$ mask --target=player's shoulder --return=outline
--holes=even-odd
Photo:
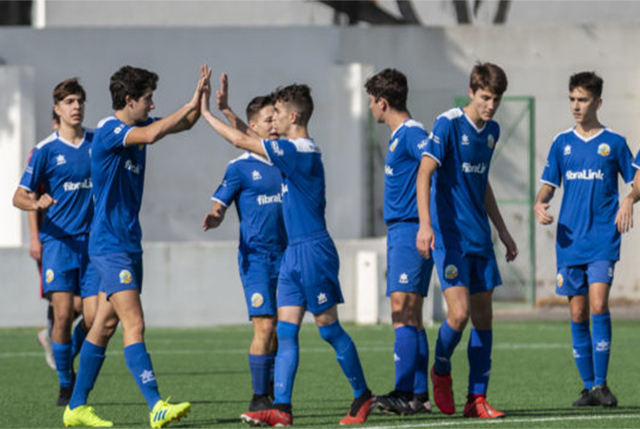
[[[308,137],[300,138],[286,141],[290,142],[294,146],[297,152],[302,153],[320,153],[320,150],[313,139]]]
[[[558,133],[553,137],[553,142],[560,142],[565,141],[568,139],[572,139],[576,136],[574,132],[575,128],[571,127]]]
[[[54,132],[47,137],[36,144],[35,147],[36,150],[41,150],[45,148],[58,141],[58,136],[56,132]]]
[[[410,120],[405,121],[402,126],[398,130],[398,134],[403,135],[409,137],[417,137],[421,138],[427,136],[428,134],[423,124],[413,119],[408,119]]]
[[[459,119],[463,117],[464,116],[464,112],[461,108],[457,107],[456,108],[452,108],[440,114],[436,119],[436,121],[444,121],[451,122]]]
[[[625,136],[612,130],[611,128],[605,126],[603,129],[602,137],[610,141],[615,144],[626,144],[627,140]]]
[[[96,130],[96,131],[101,130],[107,128],[113,128],[119,125],[124,123],[116,117],[117,116],[111,115],[100,120],[97,125]]]

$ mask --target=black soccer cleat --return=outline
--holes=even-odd
[[[71,386],[60,386],[59,396],[58,397],[57,402],[57,406],[61,407],[65,407],[68,405],[72,395],[73,389],[73,385]]]
[[[404,392],[395,390],[386,395],[378,396],[377,405],[381,412],[386,414],[403,415],[412,415],[415,413],[414,409],[411,405],[413,398],[413,392]]]
[[[267,394],[260,395],[254,394],[251,401],[249,405],[249,412],[261,411],[267,409],[272,408],[272,402]]]
[[[605,383],[604,385],[594,387],[590,395],[594,398],[595,405],[601,405],[604,407],[617,407],[617,399]]]
[[[594,406],[599,405],[593,396],[591,391],[585,388],[581,392],[579,398],[572,404],[574,408],[575,407]]]
[[[414,414],[427,413],[432,413],[432,405],[430,401],[428,392],[420,394],[414,394],[410,404],[413,410]]]

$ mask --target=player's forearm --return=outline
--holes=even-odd
[[[184,127],[188,116],[198,111],[187,104],[182,107],[168,116],[152,123],[146,126],[132,129],[127,136],[125,145],[152,144],[169,134],[181,131],[181,127]]]
[[[233,145],[239,148],[247,150],[264,156],[264,150],[262,147],[261,140],[258,138],[250,136],[245,133],[230,126],[219,119],[207,110],[203,110],[203,117],[218,134]]]
[[[30,234],[31,240],[39,240],[39,214],[35,211],[29,211],[27,214]]]
[[[536,199],[535,203],[538,204],[540,203],[545,204],[549,203],[552,199],[554,195],[555,191],[554,187],[547,184],[543,184],[538,193],[536,197]]]
[[[15,207],[24,211],[34,212],[38,210],[38,206],[37,201],[34,194],[28,192],[23,188],[18,188],[15,193],[13,199],[13,204]]]
[[[507,228],[500,211],[491,186],[488,182],[484,203],[485,209],[489,218],[500,234],[502,232],[507,232]]]

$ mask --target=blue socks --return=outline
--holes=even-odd
[[[593,357],[593,365],[595,376],[594,386],[602,386],[606,381],[610,355],[610,349],[612,338],[612,327],[610,313],[609,312],[599,315],[592,315],[592,320],[593,324],[592,329]]]
[[[299,347],[298,338],[299,326],[292,323],[281,321],[277,321],[278,350],[275,361],[275,370],[274,391],[275,395],[274,404],[291,404],[292,391],[294,379],[297,371],[299,360]]]
[[[428,379],[429,353],[426,332],[424,329],[417,332],[418,340],[418,352],[416,360],[415,373],[413,392],[416,394],[428,393]]]
[[[462,336],[462,331],[457,331],[450,327],[446,319],[441,326],[436,344],[435,353],[435,363],[434,361],[435,372],[440,375],[448,375],[451,371],[451,364],[450,360],[452,355]]]
[[[105,347],[98,346],[86,340],[81,349],[79,365],[79,370],[69,405],[70,409],[86,404],[90,392],[93,388],[98,375],[105,358]]]
[[[124,348],[124,355],[127,366],[149,406],[150,410],[152,410],[157,401],[161,400],[157,384],[150,357],[146,349],[145,342],[130,345]]]
[[[57,343],[52,341],[51,343],[60,385],[64,387],[70,387],[72,383],[72,365],[73,357],[71,353],[72,348],[72,344],[71,342],[63,344]]]
[[[592,341],[589,324],[590,325],[589,321],[579,323],[571,321],[572,344],[574,359],[585,388],[591,390],[594,385],[594,369],[592,355]]]
[[[415,379],[416,365],[418,354],[418,347],[419,349],[417,328],[415,326],[405,325],[394,330],[396,340],[394,344],[394,350],[395,372],[396,377],[395,382],[395,390],[406,392],[413,392]]]
[[[469,366],[469,375],[468,394],[473,395],[486,395],[490,376],[491,366],[492,340],[492,330],[478,330],[471,328],[467,350]]]
[[[269,390],[270,375],[273,361],[273,355],[257,355],[249,354],[249,364],[252,377],[252,383],[254,394],[259,395],[263,395],[268,394]]]
[[[83,343],[86,337],[87,333],[82,327],[83,321],[81,320],[74,329],[71,341],[72,347],[71,351],[72,355],[72,360],[79,354]]]
[[[332,346],[336,353],[336,358],[353,389],[355,399],[359,398],[368,390],[359,358],[356,347],[351,338],[344,330],[338,321],[325,326],[318,327],[321,338]],[[413,386],[413,380],[411,380],[411,386]]]

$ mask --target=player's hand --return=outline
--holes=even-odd
[[[221,224],[224,219],[224,210],[220,207],[214,207],[211,211],[205,215],[203,222],[203,231],[208,231],[206,230],[217,228]]]
[[[551,205],[547,203],[537,202],[534,206],[534,213],[536,218],[540,224],[544,225],[548,225],[554,222],[554,217],[547,211],[550,206]]]
[[[506,261],[509,262],[515,260],[518,255],[518,249],[516,244],[509,232],[505,228],[505,230],[499,232],[499,237],[501,241],[505,246],[507,250],[505,256]]]
[[[229,108],[228,101],[228,77],[226,73],[222,73],[220,77],[220,88],[216,91],[217,105],[218,109],[221,111],[225,110]]]
[[[40,261],[41,263],[42,253],[42,244],[39,238],[36,237],[31,240],[29,252],[30,256],[39,263]]]
[[[202,65],[200,72],[200,79],[199,79],[194,93],[192,98],[189,102],[188,105],[190,109],[195,110],[201,108],[201,99],[203,93],[210,84],[211,69],[206,65]]]
[[[418,232],[416,240],[416,246],[421,255],[425,258],[430,260],[431,254],[431,250],[435,249],[435,234],[432,227],[430,226],[421,226]]]
[[[37,201],[36,200],[36,205],[35,207],[36,211],[42,211],[46,210],[53,205],[57,203],[57,201],[52,198],[49,194],[45,193],[46,194],[41,195]]]
[[[615,222],[617,229],[620,233],[625,233],[631,230],[633,226],[633,200],[629,198],[625,198],[622,202],[618,211],[616,215]]]

